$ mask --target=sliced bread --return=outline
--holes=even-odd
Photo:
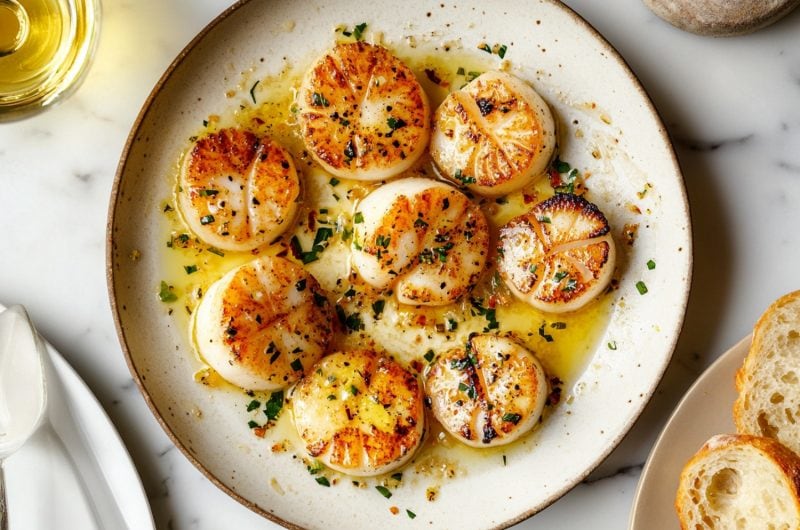
[[[736,376],[736,385],[739,395],[734,404],[733,414],[737,432],[774,438],[800,455],[800,290],[779,298],[769,307],[755,325],[751,347],[745,361]]]
[[[800,458],[781,444],[772,439],[747,435],[716,435],[708,440],[683,468],[675,503],[682,530],[718,529],[758,529],[795,530],[800,528]]]

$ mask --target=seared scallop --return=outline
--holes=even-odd
[[[299,119],[305,144],[312,156],[329,172],[339,177],[362,180],[382,180],[396,175],[408,169],[423,153],[429,140],[429,107],[426,95],[412,71],[385,47],[359,42],[339,44],[324,54],[305,76],[297,96]]]
[[[615,247],[606,218],[597,207],[580,196],[569,194],[558,194],[537,205],[529,212],[513,219],[501,228],[498,246],[498,270],[505,283],[518,298],[543,311],[557,313],[578,310],[598,295],[609,285],[615,265]]]
[[[484,269],[489,245],[489,231],[486,219],[479,207],[471,202],[464,194],[443,182],[420,178],[407,178],[394,181],[377,188],[359,203],[354,216],[353,265],[365,282],[378,289],[393,289],[400,303],[432,306],[448,304],[460,298],[473,286]]]
[[[491,70],[479,76],[463,88],[450,94],[435,112],[431,146],[431,154],[436,167],[445,177],[479,194],[492,197],[504,195],[530,184],[544,174],[555,152],[556,144],[556,132],[554,119],[548,105],[528,83],[509,74]]]
[[[194,342],[201,357],[225,379],[231,383],[247,390],[274,390],[286,387],[300,379],[324,354],[332,335],[332,310],[317,281],[301,267],[283,258],[265,256],[246,263],[230,271],[208,289],[197,308],[192,327]]]
[[[422,441],[424,429],[423,391],[415,376],[389,357],[381,356],[369,350],[334,353],[323,358],[295,387],[291,399],[295,425],[309,455],[316,458],[329,467],[350,475],[371,476],[391,471],[409,460]]]
[[[177,194],[177,203],[183,218],[191,230],[205,243],[225,250],[248,251],[268,243],[288,228],[296,212],[300,188],[298,176],[290,154],[274,141],[237,128],[226,128],[198,139],[185,157],[180,173]]]
[[[531,352],[510,338],[486,334],[471,336],[465,347],[454,348],[438,356],[425,376],[425,386],[434,415],[446,430],[465,444],[476,447],[486,447],[503,445],[514,441],[534,427],[540,418],[548,393],[548,386],[542,366]]]

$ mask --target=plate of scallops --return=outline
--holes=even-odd
[[[240,2],[218,17],[191,42],[167,70],[144,105],[124,149],[112,193],[108,229],[108,282],[119,338],[131,371],[151,410],[178,448],[215,484],[250,509],[286,527],[507,527],[535,514],[575,486],[608,455],[634,423],[669,363],[683,320],[691,276],[690,223],[682,177],[662,123],[638,81],[612,47],[582,19],[562,4],[548,1],[489,7],[481,2],[408,3],[400,14],[390,1],[329,3]]]

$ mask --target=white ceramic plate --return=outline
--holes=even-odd
[[[506,527],[539,511],[578,483],[615,447],[639,415],[669,362],[683,319],[691,272],[690,223],[682,177],[664,128],[647,95],[614,49],[582,19],[558,2],[542,1],[494,4],[477,0],[397,3],[391,0],[284,2],[268,1],[241,2],[223,14],[190,43],[157,84],[134,126],[122,156],[111,200],[108,233],[109,288],[120,338],[131,370],[152,410],[174,442],[208,478],[251,509],[287,526],[380,527]],[[561,156],[590,176],[590,198],[607,214],[620,250],[617,268],[619,283],[610,320],[583,370],[566,382],[561,403],[534,436],[508,450],[506,467],[498,456],[477,466],[467,462],[462,476],[442,481],[436,501],[426,501],[426,489],[437,481],[408,473],[389,501],[371,488],[353,488],[348,480],[329,488],[320,487],[291,454],[271,452],[272,440],[257,439],[248,429],[242,394],[210,390],[191,379],[198,365],[182,329],[155,295],[164,273],[163,203],[171,197],[177,159],[209,115],[252,103],[248,90],[255,81],[278,72],[285,62],[299,65],[332,45],[336,24],[354,25],[366,21],[370,30],[381,31],[388,46],[402,46],[412,35],[417,44],[452,48],[484,58],[479,43],[507,43],[512,72],[532,83],[553,108],[559,120]],[[639,226],[634,245],[627,245],[622,234],[625,225]],[[638,282],[644,282],[649,292],[640,295]],[[406,508],[417,514],[416,520],[406,516]],[[541,322],[531,323],[533,334]]]
[[[672,530],[680,526],[674,507],[674,501],[682,468],[687,462],[712,435],[736,432],[732,414],[733,405],[737,395],[734,382],[736,372],[742,364],[749,348],[752,337],[748,336],[735,345],[712,364],[691,387],[676,408],[655,444],[643,470],[636,493],[629,526],[630,530]]]
[[[107,483],[116,506],[93,507],[70,456],[75,438],[62,439],[46,422],[24,446],[4,463],[4,467],[10,515],[10,530],[21,529],[32,530],[64,527],[65,521],[73,528],[99,528],[93,514],[94,509],[109,512],[118,511],[128,528],[147,530],[155,528],[147,499],[138,473],[119,435],[97,399],[76,372],[51,345],[46,344],[56,372],[62,383],[67,406],[76,420],[76,427],[86,435],[91,453]],[[6,309],[0,304],[0,313]]]

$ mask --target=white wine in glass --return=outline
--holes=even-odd
[[[0,0],[0,122],[22,118],[45,108],[74,89],[83,78],[95,48],[99,24],[100,0]]]

